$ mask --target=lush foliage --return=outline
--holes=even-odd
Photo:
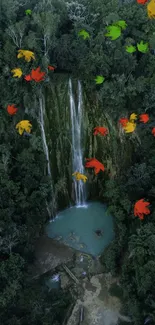
[[[2,293],[0,299],[0,322],[5,325],[14,324],[61,324],[62,320],[58,319],[59,307],[53,316],[52,301],[58,298],[44,292],[40,285],[32,287],[28,273],[28,265],[34,261],[34,242],[41,233],[48,216],[47,207],[51,199],[50,179],[46,174],[46,164],[38,120],[39,116],[39,101],[42,94],[48,94],[51,83],[53,88],[63,78],[61,73],[81,79],[87,100],[90,104],[87,108],[87,130],[85,139],[86,157],[93,155],[105,164],[106,171],[90,179],[90,198],[97,197],[108,203],[110,212],[115,216],[116,240],[108,247],[103,259],[105,269],[119,275],[124,291],[124,298],[128,312],[132,315],[134,324],[140,325],[147,314],[152,315],[155,321],[154,289],[155,281],[154,271],[155,261],[154,249],[155,241],[155,177],[155,141],[150,129],[155,126],[154,102],[155,98],[155,79],[154,75],[155,63],[155,37],[154,33],[155,21],[148,19],[145,7],[136,3],[112,0],[49,1],[37,1],[1,0],[0,15],[0,155],[0,217],[1,253],[0,280]],[[67,112],[63,113],[64,104],[60,105],[61,97],[59,93],[54,107],[62,106],[54,112],[51,120],[53,156],[51,158],[53,169],[53,178],[55,186],[55,196],[59,205],[64,198],[68,203],[70,190],[69,173],[70,167],[69,154],[65,155],[64,164],[60,166],[64,152],[68,153],[69,135],[65,133],[64,123],[68,124]],[[138,125],[134,134],[124,134],[118,126],[118,120],[122,117],[127,117],[133,112],[140,114],[147,112],[151,118],[146,125]],[[22,69],[23,75],[28,75],[31,70],[40,66],[42,71],[46,71],[49,64],[56,66],[56,73],[50,72],[49,77],[40,83],[28,83],[22,78],[13,78],[11,71],[16,68]],[[151,214],[143,220],[134,217],[133,208],[136,201],[145,197],[151,204]],[[107,26],[124,19],[128,26],[114,42],[105,36]],[[29,120],[33,126],[31,137],[20,136],[14,127],[21,120]],[[109,129],[108,142],[106,137],[93,138],[93,128],[101,123]],[[30,62],[17,58],[19,48],[35,52],[36,61]],[[149,51],[142,53],[136,50],[136,45],[142,42],[149,43]],[[9,117],[6,107],[13,104],[18,108],[18,114]],[[104,83],[96,84],[94,80],[96,76],[104,76]],[[79,36],[80,30],[85,30],[90,35],[84,39]],[[134,52],[125,49],[134,45]],[[64,298],[60,308],[68,303]],[[29,15],[24,13],[27,9],[31,10]],[[46,97],[46,104],[50,105]]]

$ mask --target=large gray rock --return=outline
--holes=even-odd
[[[50,238],[45,235],[41,236],[36,243],[35,252],[36,261],[35,261],[32,272],[33,273],[33,277],[37,277],[57,267],[62,264],[67,263],[73,260],[74,250],[55,240]]]

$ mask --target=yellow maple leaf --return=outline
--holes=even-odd
[[[18,53],[17,58],[21,58],[24,57],[27,62],[30,62],[32,58],[34,61],[35,59],[34,52],[27,50],[18,50]]]
[[[133,113],[130,115],[129,121],[131,121],[129,122],[137,120],[137,114]]]
[[[83,180],[84,184],[88,178],[83,174],[82,174],[78,172],[75,172],[71,175],[74,176],[75,176],[76,180],[79,180],[77,181],[82,180]]]
[[[19,134],[22,135],[25,130],[28,134],[29,133],[31,132],[32,124],[31,125],[30,121],[26,120],[24,120],[20,121],[20,122],[16,124],[16,129],[18,129]]]
[[[132,122],[128,121],[130,122],[127,122],[126,127],[125,125],[124,129],[126,133],[131,133],[135,130],[136,126],[136,124]]]
[[[21,69],[19,68],[15,68],[10,71],[13,73],[13,77],[18,77],[19,79],[22,75],[23,74]]]
[[[155,0],[151,0],[148,4],[147,6],[147,10],[148,16],[150,19],[155,19]]]

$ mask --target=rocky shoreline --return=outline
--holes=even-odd
[[[79,312],[82,305],[84,309],[84,319],[82,323],[84,325],[116,325],[121,320],[126,323],[132,322],[129,318],[121,314],[122,303],[119,298],[110,294],[110,288],[113,283],[119,286],[119,282],[117,278],[113,278],[110,273],[105,275],[103,267],[100,262],[99,258],[95,258],[92,256],[75,250],[53,239],[49,238],[45,235],[43,235],[36,244],[36,260],[32,272],[35,279],[42,277],[44,282],[47,279],[51,279],[54,274],[58,274],[60,278],[61,288],[64,289],[70,290],[73,298],[73,302],[68,311],[64,321],[63,325],[79,325]],[[73,276],[73,278],[65,271],[64,264]],[[73,280],[76,278],[77,282]]]

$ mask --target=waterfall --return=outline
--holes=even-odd
[[[84,169],[82,159],[81,137],[82,119],[82,110],[83,106],[82,97],[82,90],[80,81],[78,81],[78,104],[76,108],[72,87],[72,82],[70,78],[69,81],[69,91],[70,105],[70,109],[72,128],[72,166],[73,172],[79,172],[83,174],[84,173]],[[85,206],[86,193],[85,189],[85,185],[82,180],[78,181],[74,178],[75,197],[76,207]]]
[[[51,179],[51,171],[49,155],[48,145],[47,144],[45,132],[44,121],[45,107],[44,98],[42,94],[41,94],[39,98],[40,115],[39,122],[41,129],[42,138],[44,151],[46,157],[47,163],[47,167],[48,177],[49,175]],[[52,178],[51,180],[51,186],[52,198],[50,203],[48,203],[46,202],[47,210],[50,220],[52,215],[53,218],[55,214],[55,200],[54,191],[52,183]]]
[[[44,124],[44,116],[43,107],[45,111],[45,106],[43,102],[43,97],[41,97],[39,98],[40,114],[40,119],[39,123],[40,122],[42,137],[44,150],[47,162],[47,165],[48,175],[51,176],[51,170],[50,165],[49,154],[46,138]]]

